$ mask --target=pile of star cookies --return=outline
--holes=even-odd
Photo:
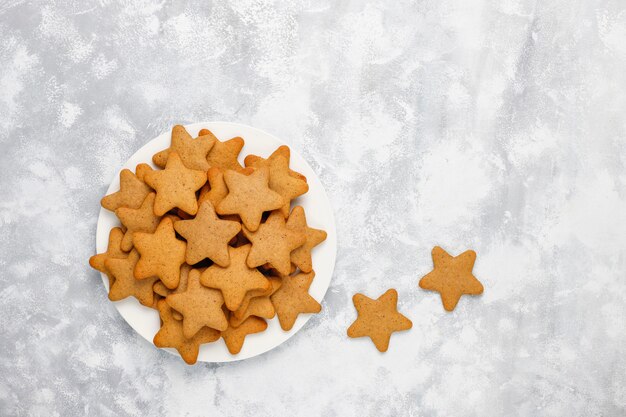
[[[137,165],[135,173],[125,168],[120,174],[120,190],[103,198],[100,204],[115,213],[122,225],[110,231],[107,251],[90,258],[90,266],[108,275],[109,297],[113,302],[133,295],[142,305],[159,310],[162,326],[154,338],[155,346],[176,348],[187,364],[196,363],[200,345],[223,339],[229,351],[235,355],[241,350],[246,335],[265,331],[267,320],[277,316],[283,330],[290,331],[300,313],[318,313],[322,307],[308,292],[315,275],[311,258],[312,249],[326,239],[326,232],[308,226],[304,209],[299,206],[291,207],[292,200],[308,191],[307,178],[289,168],[290,149],[282,145],[268,159],[248,154],[242,167],[237,159],[245,141],[238,137],[222,142],[204,128],[195,139],[181,125],[172,128],[171,147],[153,155],[153,163],[160,168],[155,170],[146,164]]]

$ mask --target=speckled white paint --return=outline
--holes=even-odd
[[[313,415],[317,416],[416,415],[623,416],[626,412],[626,117],[626,6],[622,0],[399,1],[181,2],[132,1],[80,2],[65,0],[22,2],[0,2],[0,231],[0,415],[39,416],[94,415]],[[240,364],[189,366],[143,341],[117,314],[86,261],[93,252],[98,202],[118,167],[146,141],[174,124],[206,120],[230,120],[257,126],[282,138],[303,154],[322,179],[335,209],[339,240],[338,262],[322,311],[298,335],[274,351]],[[456,254],[470,247],[479,252],[475,272],[486,287],[483,297],[463,298],[454,313],[445,313],[437,296],[418,290],[417,279],[431,269],[430,249],[438,243]],[[367,340],[348,340],[344,332],[356,315],[349,299],[358,290],[374,297],[390,287],[398,288],[400,308],[415,324],[410,332],[394,335],[389,352],[380,355]]]

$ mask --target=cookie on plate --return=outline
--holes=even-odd
[[[239,222],[223,220],[218,217],[211,202],[206,200],[201,205],[195,218],[188,220],[177,221],[174,225],[175,229],[181,236],[187,240],[186,257],[186,262],[191,265],[195,264],[206,258],[211,260],[220,266],[224,267],[228,266],[230,262],[228,250],[228,245],[232,238],[236,236],[242,228]]]
[[[277,270],[280,275],[289,275],[291,267],[291,252],[305,243],[306,239],[304,228],[296,229],[287,227],[284,217],[279,211],[273,211],[265,222],[260,225],[257,231],[253,232],[249,230],[244,226],[242,230],[244,235],[252,243],[250,253],[247,259],[248,266],[253,267],[257,267],[268,263]]]
[[[184,165],[189,169],[206,171],[210,168],[207,159],[207,155],[217,140],[213,134],[209,131],[195,139],[188,133],[184,127],[180,125],[173,126],[171,137],[171,143],[170,147],[154,155],[152,159],[155,165],[161,168],[165,168],[170,152],[176,152],[180,157]]]
[[[175,348],[179,353],[184,361],[190,365],[196,363],[200,345],[206,343],[214,342],[220,338],[220,332],[212,328],[204,327],[191,338],[185,338],[183,331],[183,325],[182,321],[177,320],[172,316],[173,311],[165,300],[161,300],[156,304],[162,321],[162,326],[153,339],[153,343],[158,347],[163,348],[168,347]]]
[[[267,322],[260,317],[250,316],[237,327],[229,326],[227,330],[223,331],[221,335],[228,349],[231,354],[238,354],[242,348],[247,335],[262,332],[267,329]]]
[[[168,217],[164,217],[154,233],[146,233],[136,232],[133,236],[133,240],[136,248],[141,256],[135,268],[135,276],[138,280],[147,279],[153,277],[158,277],[168,289],[175,289],[179,283],[181,266],[185,261],[186,243],[176,238],[172,220]]]
[[[105,261],[106,267],[115,278],[113,283],[110,288],[109,297],[110,301],[118,301],[130,296],[134,297],[142,304],[149,307],[154,307],[154,297],[153,284],[157,281],[158,277],[150,277],[144,280],[137,280],[134,276],[134,269],[139,259],[139,254],[134,248],[125,259],[110,258]]]
[[[224,215],[236,214],[240,216],[243,223],[249,231],[256,231],[260,225],[263,213],[277,209],[283,206],[285,200],[278,194],[269,188],[269,171],[266,167],[255,170],[252,174],[248,175],[229,170],[224,173],[224,179],[228,188],[229,192],[216,208],[217,213]]]
[[[107,275],[109,282],[109,289],[114,280],[114,277],[105,266],[105,260],[112,258],[124,258],[128,255],[121,248],[121,243],[124,233],[120,227],[114,227],[109,234],[108,244],[106,252],[92,256],[89,260],[89,263],[91,267]]]
[[[267,278],[256,269],[248,267],[246,263],[246,259],[250,250],[250,245],[245,245],[237,248],[229,247],[230,262],[229,266],[225,268],[215,264],[206,269],[201,276],[200,281],[204,286],[221,290],[224,297],[226,307],[231,311],[237,310],[241,305],[248,291],[257,290],[266,290],[270,287],[270,283]]]
[[[133,234],[136,232],[153,233],[156,229],[160,221],[160,217],[154,214],[155,193],[148,194],[139,208],[135,209],[123,207],[117,209],[115,213],[125,227],[126,231],[121,242],[121,246],[122,250],[129,251],[133,246]]]
[[[311,272],[313,267],[311,253],[312,249],[318,245],[326,239],[327,235],[325,231],[309,227],[307,224],[306,218],[304,210],[301,206],[295,206],[292,211],[287,222],[287,228],[295,230],[304,230],[306,238],[304,243],[291,252],[291,262],[303,272]]]
[[[178,208],[191,215],[195,215],[198,209],[197,205],[196,192],[206,183],[206,173],[203,171],[190,169],[185,166],[181,160],[177,152],[171,151],[169,155],[165,169],[146,173],[144,177],[146,183],[156,190],[156,197],[154,205],[154,212],[156,216],[161,216],[174,208]]]
[[[300,273],[292,277],[284,277],[280,287],[270,298],[275,309],[282,329],[287,331],[292,329],[299,314],[308,313],[319,313],[321,310],[321,306],[308,292],[309,289],[315,275],[314,271],[309,273]]]
[[[123,169],[120,173],[120,190],[102,198],[101,203],[102,207],[108,210],[113,211],[121,207],[137,208],[141,205],[145,198],[151,191],[150,187],[147,185],[132,172],[128,169]]]

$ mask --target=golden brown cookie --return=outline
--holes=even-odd
[[[294,230],[304,230],[306,238],[304,244],[295,249],[291,253],[291,262],[299,268],[303,272],[308,272],[312,271],[312,265],[311,250],[325,240],[328,234],[325,231],[308,227],[304,209],[300,206],[296,206],[292,211],[287,222],[287,228]]]
[[[424,289],[439,292],[441,297],[444,308],[448,311],[454,310],[460,298],[463,294],[474,295],[482,294],[484,289],[482,284],[472,273],[472,271],[476,257],[476,253],[472,250],[468,250],[457,256],[453,257],[440,247],[436,246],[432,251],[432,256],[434,267],[433,271],[422,278],[419,283],[419,286]]]
[[[124,258],[128,255],[121,249],[121,243],[124,233],[121,228],[115,227],[109,232],[108,244],[106,252],[92,256],[89,260],[89,263],[91,267],[107,275],[109,282],[109,289],[114,281],[113,275],[108,270],[105,265],[105,260],[112,258]]]
[[[283,197],[285,204],[279,209],[286,219],[289,215],[291,201],[299,196],[304,194],[308,191],[309,187],[306,181],[290,175],[289,164],[288,159],[280,155],[276,157],[268,159],[269,177],[269,187]]]
[[[193,269],[189,272],[188,285],[186,291],[170,295],[165,299],[171,307],[182,314],[183,318],[183,333],[186,338],[192,338],[202,327],[206,326],[221,331],[226,330],[228,326],[228,322],[222,308],[224,301],[222,293],[218,290],[205,287],[200,284],[200,271]]]
[[[228,267],[224,268],[216,264],[212,265],[203,272],[201,276],[200,282],[207,287],[219,289],[222,291],[226,306],[229,310],[234,311],[239,308],[247,292],[253,290],[266,290],[270,287],[270,283],[267,278],[257,270],[246,265],[246,259],[250,250],[250,245],[246,245],[237,248],[229,247],[230,263]]]
[[[375,300],[368,297],[362,294],[355,294],[353,297],[353,302],[358,313],[356,321],[351,325],[347,331],[348,337],[355,338],[369,336],[379,351],[383,352],[387,351],[392,332],[407,330],[412,327],[412,322],[397,311],[397,291],[394,289],[390,289]]]
[[[217,167],[211,167],[207,173],[208,184],[206,185],[200,190],[200,194],[198,198],[198,205],[201,205],[203,201],[210,200],[214,207],[215,207],[225,198],[228,193],[228,189],[224,180],[223,171]],[[240,172],[245,175],[248,175],[254,172],[254,168],[245,168]]]
[[[180,269],[180,275],[179,282],[176,288],[172,289],[167,288],[163,283],[159,280],[155,283],[153,288],[156,294],[158,294],[163,297],[166,297],[171,294],[177,294],[186,291],[187,287],[188,280],[188,276],[189,272],[192,268],[189,264],[183,264]]]
[[[309,289],[315,275],[314,271],[309,273],[300,273],[292,277],[284,277],[280,287],[270,298],[275,308],[282,329],[288,331],[292,328],[299,314],[306,313],[319,313],[321,310],[321,306],[308,292]]]
[[[224,170],[232,170],[239,171],[243,169],[243,168],[237,159],[240,152],[244,145],[244,140],[239,136],[223,142],[216,140],[214,145],[207,157],[207,161],[210,167],[217,167]]]
[[[105,262],[105,266],[115,278],[109,292],[109,299],[113,301],[118,301],[130,296],[134,296],[142,304],[149,307],[153,306],[154,297],[153,286],[157,278],[153,277],[143,280],[137,280],[134,276],[134,269],[139,259],[139,254],[134,248],[125,259],[108,258]]]
[[[216,214],[210,201],[205,201],[201,205],[195,218],[190,220],[185,220],[179,221],[174,224],[175,230],[183,237],[187,240],[186,258],[186,262],[192,265],[201,261],[206,258],[210,259],[220,266],[225,267],[229,265],[228,242],[238,234],[241,229],[240,223],[232,221],[222,220]]]
[[[242,312],[246,310],[252,298],[259,297],[268,296],[273,293],[271,283],[266,289],[258,290],[252,290],[247,292],[240,306],[236,311],[240,311]]]
[[[220,202],[216,209],[218,213],[223,215],[236,214],[240,216],[243,223],[250,231],[257,231],[262,218],[263,212],[277,209],[283,206],[284,200],[280,195],[269,189],[269,172],[267,168],[260,168],[250,175],[246,175],[233,171],[225,171],[224,178],[229,191],[228,195]]]
[[[144,177],[146,183],[156,190],[156,197],[154,207],[154,213],[159,216],[163,215],[173,208],[178,208],[194,216],[197,211],[197,202],[195,192],[201,188],[206,181],[206,173],[203,171],[190,169],[184,166],[177,152],[172,151],[169,155],[165,170],[148,172]]]
[[[146,196],[150,193],[151,189],[131,171],[127,169],[123,169],[120,173],[120,190],[102,198],[101,203],[102,207],[108,210],[113,211],[121,207],[136,208],[140,207]]]
[[[145,174],[149,172],[153,171],[152,167],[149,165],[145,163],[141,163],[136,166],[136,176],[140,181],[144,182]]]
[[[281,287],[281,279],[277,277],[269,277],[271,288],[265,296],[252,297],[244,310],[240,308],[232,313],[229,320],[229,324],[233,327],[239,327],[248,317],[253,316],[269,319],[273,318],[275,315],[275,309],[269,297]]]
[[[305,242],[306,238],[305,232],[302,228],[299,230],[287,228],[283,215],[278,211],[273,211],[265,222],[261,224],[256,232],[251,232],[244,226],[242,230],[246,238],[251,242],[252,246],[247,261],[248,267],[257,267],[269,263],[277,270],[280,275],[289,275],[291,267],[290,253]]]
[[[263,319],[253,316],[251,316],[241,323],[239,327],[235,327],[229,326],[227,330],[223,331],[221,335],[228,349],[231,354],[238,354],[242,349],[246,335],[262,332],[267,329],[267,323]]]
[[[134,245],[139,252],[141,257],[135,269],[135,277],[140,280],[156,276],[164,283],[166,287],[173,289],[178,286],[180,277],[180,269],[185,260],[186,243],[176,238],[172,220],[166,216],[160,223],[156,230],[153,234],[138,232],[133,235]]]
[[[287,161],[288,165],[290,161],[290,149],[287,145],[283,145],[279,147],[266,159],[256,155],[250,155],[246,156],[244,160],[244,164],[248,167],[261,167],[265,166],[269,167],[272,160],[278,157],[284,157]],[[289,173],[292,177],[303,180],[303,181],[307,181],[306,177],[300,173],[289,169]]]
[[[120,219],[121,223],[127,228],[121,243],[121,249],[128,251],[133,247],[133,233],[138,232],[151,233],[155,231],[159,223],[160,218],[154,214],[155,193],[149,193],[139,208],[135,209],[122,207],[115,211],[116,216]]]
[[[193,170],[201,170],[205,172],[210,168],[206,158],[217,139],[211,132],[201,135],[197,139],[193,139],[183,126],[177,125],[173,127],[171,135],[171,144],[169,148],[155,154],[152,159],[155,165],[161,168],[165,167],[171,151],[177,152],[186,167]]]
[[[162,322],[162,326],[155,336],[153,341],[156,346],[162,348],[168,347],[175,348],[179,353],[185,362],[190,365],[196,363],[200,345],[206,343],[214,342],[220,338],[220,332],[214,329],[205,327],[198,331],[191,339],[185,338],[183,331],[183,323],[173,317],[173,311],[165,300],[160,300],[157,305]]]

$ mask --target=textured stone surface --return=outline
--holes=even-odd
[[[265,2],[103,1],[0,2],[0,414],[25,416],[120,415],[423,415],[618,416],[626,414],[626,92],[626,6],[622,0],[363,2],[309,1],[270,5]],[[336,272],[320,314],[312,318],[296,337],[266,355],[239,363],[187,367],[180,359],[154,348],[131,330],[106,297],[98,274],[87,266],[88,257],[93,254],[98,203],[119,166],[146,141],[176,124],[212,120],[236,121],[260,127],[282,138],[303,154],[322,179],[335,209],[339,240]],[[418,278],[431,270],[430,249],[437,244],[455,254],[472,247],[479,254],[474,272],[486,287],[483,297],[463,297],[454,313],[445,313],[437,296],[418,289]],[[414,322],[413,330],[392,336],[389,352],[380,355],[368,340],[349,340],[344,333],[356,315],[350,300],[355,291],[376,297],[392,286],[399,290],[400,310]]]

